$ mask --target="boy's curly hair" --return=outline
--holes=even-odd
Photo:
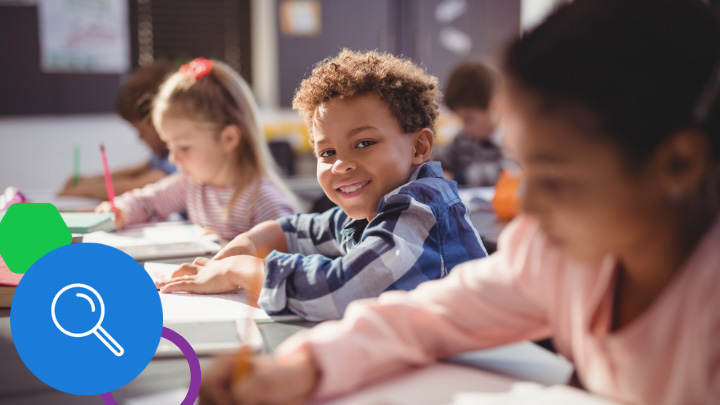
[[[326,101],[337,97],[344,99],[374,91],[388,106],[391,112],[406,133],[428,128],[434,131],[434,123],[438,113],[438,100],[441,96],[436,77],[428,74],[410,60],[397,57],[390,54],[376,51],[359,52],[343,49],[337,56],[323,60],[317,64],[309,77],[303,80],[294,97],[293,106],[305,120],[312,140],[312,123],[315,109]]]

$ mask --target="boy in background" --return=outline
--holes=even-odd
[[[153,100],[158,91],[160,85],[173,70],[172,66],[168,62],[159,61],[150,65],[139,67],[133,74],[121,90],[116,100],[116,111],[124,120],[128,122],[137,130],[139,138],[151,149],[152,155],[149,161],[138,166],[119,170],[112,172],[113,183],[116,194],[120,194],[156,182],[169,174],[175,173],[176,168],[168,159],[168,150],[151,121],[150,114]],[[104,175],[99,175],[90,177],[81,177],[77,185],[72,178],[68,179],[63,189],[58,195],[65,196],[76,196],[96,198],[104,201],[108,199]]]
[[[483,62],[467,61],[457,66],[450,75],[445,91],[444,101],[448,108],[462,120],[462,130],[457,134],[452,143],[438,151],[437,158],[441,163],[446,178],[453,179],[460,185],[475,186],[493,186],[497,181],[503,168],[503,157],[501,149],[497,144],[497,109],[494,97],[500,84],[499,75]]]

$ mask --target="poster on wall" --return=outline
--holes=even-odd
[[[127,0],[37,0],[39,29],[41,69],[47,73],[126,73],[130,68],[130,57]]]

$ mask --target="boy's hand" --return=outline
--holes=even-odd
[[[114,220],[116,230],[121,230],[127,223],[127,219],[123,211],[118,208]],[[95,208],[95,212],[100,213],[113,213],[112,204],[108,201],[104,201]]]
[[[196,275],[201,268],[209,263],[211,260],[207,258],[203,257],[198,257],[191,263],[184,263],[176,270],[172,274],[170,278],[176,278],[189,275]]]
[[[210,260],[198,257],[193,264],[184,264],[172,274],[174,278],[156,283],[161,293],[168,293],[178,291],[205,294],[230,292],[242,288],[248,291],[250,303],[255,305],[264,281],[264,264],[263,259],[247,255],[233,256],[220,260]]]
[[[237,403],[248,404],[301,404],[306,403],[316,386],[319,378],[319,371],[308,350],[301,350],[282,359],[278,360],[265,356],[251,358],[247,374],[239,381],[232,381],[233,372],[236,367],[237,356],[227,356],[217,359],[208,370],[204,371],[200,394],[200,404],[233,404]]]

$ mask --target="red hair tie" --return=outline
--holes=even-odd
[[[185,64],[180,67],[179,72],[195,79],[198,79],[210,73],[212,69],[213,62],[202,57],[200,57],[193,60],[188,64]]]

